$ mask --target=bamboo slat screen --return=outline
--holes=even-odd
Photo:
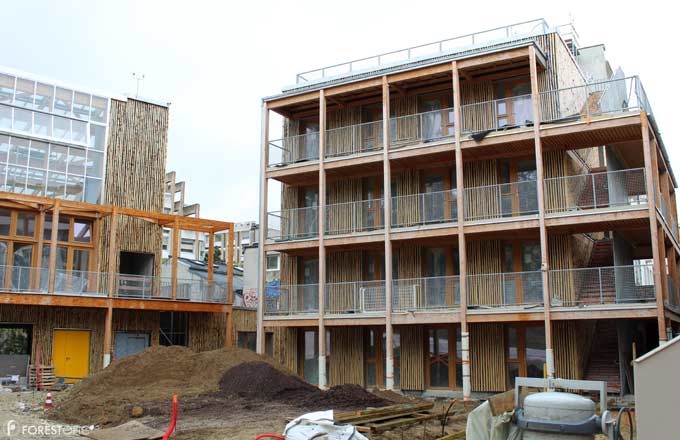
[[[581,358],[583,349],[580,345],[582,341],[580,340],[577,322],[573,321],[553,321],[552,323],[555,360],[555,371],[556,377],[567,379],[582,379],[583,371],[581,365]]]
[[[327,186],[327,199],[326,203],[329,205],[337,205],[326,209],[326,216],[325,226],[327,231],[352,231],[352,226],[361,226],[356,224],[357,219],[362,219],[366,217],[362,211],[365,207],[364,204],[356,204],[346,203],[362,200],[363,192],[362,179],[356,178],[354,179],[345,179],[329,182]]]
[[[300,149],[300,138],[292,137],[300,134],[300,121],[286,118],[285,117],[283,125],[283,145],[284,151],[281,152],[282,160],[284,163],[288,163],[300,157],[302,157]]]
[[[298,257],[289,255],[285,253],[280,253],[280,260],[281,266],[280,275],[281,285],[285,286],[298,284]]]
[[[503,248],[501,240],[471,240],[467,242],[467,266],[469,275],[493,273],[499,273],[503,272]],[[492,277],[472,277],[468,283],[468,300],[469,304],[485,304],[489,305],[494,304],[503,304],[502,283]]]
[[[168,108],[135,100],[129,99],[125,102],[111,100],[111,123],[109,131],[105,177],[105,203],[121,207],[131,208],[162,213],[165,178],[165,165],[167,153]],[[121,251],[138,252],[154,254],[155,260],[154,274],[161,274],[162,244],[162,227],[137,218],[119,217],[116,254],[118,259]],[[102,222],[98,271],[107,271],[108,263],[109,231],[110,217]],[[154,285],[154,292],[159,292],[159,286]]]
[[[406,141],[411,141],[418,138],[418,122],[415,117],[409,118],[403,118],[402,116],[414,115],[418,113],[418,101],[417,96],[410,95],[404,97],[392,99],[390,105],[391,117],[396,118],[391,123],[390,129],[391,137],[391,148],[397,148]]]
[[[394,279],[404,279],[421,278],[423,274],[422,254],[423,250],[423,246],[405,246],[400,248],[396,251],[397,257],[397,273],[392,275]]]
[[[569,269],[573,269],[572,253],[573,253],[571,245],[572,243],[571,236],[567,234],[551,235],[548,244],[548,250],[550,267],[552,270]],[[551,295],[553,299],[557,298],[567,303],[573,303],[575,299],[573,272],[569,271],[564,271],[560,272],[552,272],[549,279],[550,281]]]
[[[73,329],[90,331],[89,372],[93,373],[100,370],[102,365],[104,324],[106,311],[102,309],[55,307],[12,305],[2,304],[0,308],[0,322],[7,323],[29,323],[33,325],[32,336],[31,359],[34,360],[36,355],[36,346],[40,346],[41,364],[50,364],[52,360],[53,329]]]
[[[552,180],[546,180],[545,187],[546,212],[552,212],[565,209],[569,206],[573,206],[573,200],[571,200],[571,193],[568,189],[567,182],[562,179],[556,179]],[[551,179],[566,176],[565,151],[552,151],[543,153],[543,157],[545,174],[545,179]]]
[[[214,313],[191,313],[187,315],[188,317],[188,347],[196,352],[213,350],[224,347],[225,338],[226,334],[225,330],[226,326],[226,315]],[[236,337],[235,331],[233,336]]]
[[[283,210],[288,209],[299,208],[299,187],[282,184],[281,193],[281,207]],[[288,230],[283,225],[282,226],[283,230]]]
[[[329,364],[329,381],[331,386],[343,384],[353,384],[364,386],[364,361],[363,338],[363,327],[355,326],[357,327],[335,327],[330,330],[330,352],[331,360]]]
[[[410,169],[395,174],[393,178],[396,186],[396,193],[393,197],[399,196],[394,201],[393,206],[393,210],[397,213],[392,216],[392,222],[397,225],[404,226],[408,226],[420,224],[421,220],[420,215],[421,211],[419,208],[418,197],[403,197],[406,196],[420,194],[420,172],[416,169]]]
[[[500,210],[498,197],[494,195],[497,188],[488,186],[498,184],[497,173],[497,162],[494,158],[490,160],[478,161],[464,163],[464,187],[467,189],[477,187],[488,187],[488,191],[482,190],[476,190],[473,192],[466,192],[465,203],[465,216],[479,220],[496,217]]]
[[[470,324],[470,331],[471,378],[472,391],[485,392],[500,392],[506,390],[505,348],[504,327],[502,323],[485,323],[483,324]]]
[[[326,118],[327,129],[331,130],[327,132],[326,145],[326,154],[332,156],[343,155],[352,153],[352,146],[361,144],[362,140],[362,133],[360,129],[333,130],[333,129],[343,127],[354,126],[362,123],[361,109],[358,105],[353,107],[347,107],[337,110],[328,112]]]
[[[281,350],[279,351],[275,350],[274,358],[285,366],[290,370],[296,373],[299,373],[298,364],[299,366],[298,355],[298,349],[297,345],[298,337],[298,328],[284,327],[280,335],[281,345]]]
[[[463,107],[461,115],[463,132],[471,131],[475,132],[487,129],[496,125],[495,115],[495,104],[491,102],[494,98],[494,89],[492,81],[469,82],[465,81],[461,85],[461,105],[484,103],[478,105]]]
[[[355,293],[355,286],[347,282],[361,281],[362,275],[362,251],[359,250],[355,251],[347,251],[333,252],[328,254],[327,274],[327,282],[332,284],[328,284],[326,287],[328,293],[327,298],[327,305],[329,309],[334,311],[353,310],[357,307]],[[335,283],[344,283],[342,284],[334,284]]]
[[[401,341],[400,376],[400,388],[403,390],[425,390],[425,385],[424,369],[425,365],[424,339],[423,326],[399,326],[399,330]]]

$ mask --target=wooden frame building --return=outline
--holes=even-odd
[[[320,387],[346,382],[403,391],[452,390],[469,399],[472,393],[509,390],[518,375],[606,379],[613,393],[634,391],[629,360],[663,342],[678,329],[678,234],[674,176],[640,79],[613,72],[604,56],[592,57],[592,48],[579,48],[576,41],[540,19],[300,74],[296,84],[262,101],[261,267],[268,252],[281,252],[281,286],[266,286],[261,273],[258,351],[263,352],[265,328],[286,329],[280,360]],[[271,211],[268,202],[270,190],[281,190],[281,207]],[[276,117],[283,122],[282,136],[272,136]]]

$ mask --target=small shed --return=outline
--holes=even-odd
[[[680,370],[680,336],[634,360],[634,373],[636,388],[635,399],[638,439],[666,439],[677,438],[678,434],[677,420],[680,401],[680,382],[677,377]]]

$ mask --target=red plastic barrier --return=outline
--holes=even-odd
[[[170,426],[164,435],[162,439],[164,440],[168,440],[170,436],[173,432],[176,426],[176,424],[178,413],[178,400],[177,395],[173,395],[172,402],[173,405],[171,422]]]
[[[267,438],[271,438],[281,440],[285,440],[285,437],[279,435],[273,434],[262,434],[258,436],[253,440],[258,440]]]

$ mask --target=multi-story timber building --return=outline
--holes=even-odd
[[[261,239],[260,268],[269,252],[281,253],[280,287],[260,296],[261,326],[286,329],[281,360],[309,381],[324,386],[348,382],[370,387],[398,388],[405,391],[461,390],[466,398],[473,392],[494,392],[509,389],[517,376],[549,376],[608,380],[611,393],[633,391],[630,359],[657,346],[678,330],[679,248],[674,177],[640,79],[612,71],[604,56],[604,45],[580,48],[577,41],[539,19],[298,74],[296,84],[263,101],[262,204],[263,231],[277,231]],[[281,207],[267,213],[270,187],[281,185]],[[269,135],[278,128],[269,122],[275,112],[283,121],[282,138]],[[266,291],[261,273],[260,291]]]
[[[178,278],[175,258],[170,277],[161,276],[162,228],[170,226],[175,249],[179,249],[180,230],[209,234],[211,247],[216,233],[233,230],[233,223],[185,217],[163,212],[168,120],[168,104],[98,93],[7,69],[0,69],[0,376],[15,374],[25,376],[26,363],[54,366],[56,376],[72,381],[105,367],[111,360],[156,344],[182,344],[198,350],[217,348],[231,342],[233,335],[231,324],[231,264],[228,289],[212,282],[212,264],[208,265],[207,281],[189,281]]]

